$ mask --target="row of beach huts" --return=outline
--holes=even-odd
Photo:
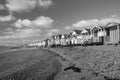
[[[90,29],[86,28],[85,28],[81,30],[74,30],[68,34],[60,34],[49,37],[49,38],[38,43],[30,44],[26,45],[29,47],[35,46],[38,47],[50,47],[65,46],[73,46],[77,45],[75,46],[79,45],[83,46],[90,45],[98,45],[113,44],[119,44],[120,42],[120,23],[116,23],[113,22],[109,23],[105,26],[94,26],[91,28]]]

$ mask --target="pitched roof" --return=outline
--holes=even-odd
[[[90,29],[85,28],[81,33],[90,33],[91,32]]]
[[[61,39],[62,35],[60,34],[56,36],[60,37],[58,38]]]
[[[55,39],[56,36],[51,36],[50,39]]]
[[[70,36],[70,34],[63,34],[65,38],[69,38]]]
[[[104,27],[102,26],[95,26],[90,29],[93,30],[104,29]]]
[[[112,22],[108,23],[105,27],[106,28],[111,27],[116,25],[120,25],[120,23]]]
[[[76,32],[76,34],[81,34],[82,30],[72,30]]]
[[[46,41],[49,41],[51,39],[46,39]]]

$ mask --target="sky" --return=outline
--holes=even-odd
[[[34,42],[38,42],[45,39],[50,37],[50,36],[59,34],[70,33],[72,30],[77,29],[90,28],[94,26],[101,25],[105,25],[109,23],[110,22],[120,22],[120,7],[119,2],[120,4],[120,0],[0,0],[0,45],[11,45],[29,43]]]

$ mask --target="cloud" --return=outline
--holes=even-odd
[[[60,31],[57,29],[50,29],[49,31],[48,29],[46,36],[50,37],[51,36],[56,34]]]
[[[7,0],[8,4],[7,2],[6,6],[9,10],[14,12],[15,10],[15,12],[28,11],[33,9],[34,7],[35,9],[36,1],[34,0]]]
[[[69,30],[73,28],[74,27],[69,26],[65,26],[64,29]]]
[[[111,22],[113,22],[120,23],[120,19],[114,18],[105,18],[107,19],[103,19],[99,21],[100,24],[105,25]]]
[[[100,25],[104,26],[111,22],[115,22],[120,23],[120,19],[111,17],[111,18],[98,19],[84,20],[78,21],[77,23],[73,24],[73,27],[80,28],[86,27],[90,27]]]
[[[3,33],[4,34],[12,34],[13,32],[13,30],[10,26],[8,29],[7,27]]]
[[[0,16],[0,21],[5,22],[3,21],[8,21],[15,20],[15,17],[11,15],[7,15],[9,16]]]
[[[53,4],[53,1],[51,0],[38,0],[38,6],[45,8],[47,8]]]
[[[11,25],[15,27],[11,27],[7,28],[5,32],[4,31],[5,36],[0,37],[0,39],[12,39],[12,38],[16,39],[20,38],[18,39],[27,38],[31,38],[36,36],[40,36],[40,32],[42,35],[42,29],[44,28],[48,30],[48,28],[50,28],[54,21],[53,19],[52,21],[52,19],[48,17],[41,16],[36,18],[33,20],[25,19],[21,20],[23,19],[19,19],[13,24]],[[51,29],[50,31],[49,29],[49,34],[51,31],[51,33],[59,31],[56,29]]]
[[[0,10],[5,10],[5,8],[1,3],[0,6]]]
[[[31,25],[33,24],[31,20],[27,19],[21,20],[23,19],[20,19],[16,21],[13,25],[17,28],[18,28],[31,27],[35,27]]]
[[[6,36],[1,36],[0,39],[9,39],[13,38],[16,39],[21,38],[34,37],[32,36],[36,37],[34,36],[40,36],[41,30],[39,29],[18,29],[15,31],[10,31],[6,32]]]
[[[35,25],[39,27],[46,28],[51,27],[51,26],[54,21],[55,20],[50,19],[52,18],[42,16],[37,18],[33,21],[32,21]]]
[[[57,29],[52,29],[48,30],[48,32],[59,32],[59,30]]]
[[[81,27],[92,26],[97,25],[99,21],[98,19],[93,19],[91,20],[83,20],[76,22],[78,23],[73,24],[73,27]]]
[[[36,7],[44,8],[48,8],[49,6],[53,4],[52,0],[7,0],[8,3],[5,5],[9,10],[9,11],[14,12],[27,12],[35,8]]]
[[[34,20],[25,19],[23,20],[20,19],[15,22],[14,25],[14,26],[18,28],[28,27],[32,27],[36,28],[34,27],[45,28],[50,28],[52,25],[54,21],[54,20],[48,17],[41,16],[39,17]]]

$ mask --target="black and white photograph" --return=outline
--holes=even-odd
[[[0,0],[0,80],[120,80],[120,0]]]

